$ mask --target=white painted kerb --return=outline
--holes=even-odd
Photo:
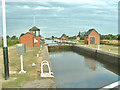
[[[118,81],[116,82],[111,84],[104,87],[98,90],[101,90],[108,89],[108,90],[116,87],[120,85],[120,81]]]

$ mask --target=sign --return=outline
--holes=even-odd
[[[26,52],[26,45],[24,44],[16,44],[16,53],[20,55],[21,63],[21,71],[18,73],[26,73],[26,71],[24,71],[23,66],[23,54],[27,53]]]
[[[26,53],[26,45],[24,44],[16,44],[16,53],[20,55],[22,55]]]

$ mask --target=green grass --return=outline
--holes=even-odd
[[[18,87],[22,87],[25,82],[27,81],[36,80],[37,78],[37,70],[41,71],[40,70],[40,66],[29,66],[33,63],[39,64],[38,59],[36,56],[36,54],[38,54],[40,47],[27,47],[26,52],[27,50],[26,54],[23,55],[24,69],[24,70],[28,72],[25,74],[10,74],[10,78],[14,77],[18,78],[16,80],[7,82],[4,82],[2,85],[3,88],[11,88]],[[9,61],[10,71],[18,71],[19,73],[20,69],[20,63],[21,65],[20,60],[20,55],[17,55],[16,52],[16,47],[14,46],[15,47],[10,48],[12,47],[9,47]],[[1,74],[3,74],[4,77],[4,72]],[[4,67],[3,70],[4,71]]]
[[[14,81],[12,81],[5,83],[2,84],[2,88],[8,88],[9,87],[10,88],[15,87],[13,88],[18,87],[22,87],[23,85],[23,83],[27,82],[25,81],[30,81],[35,79],[35,77],[30,76],[27,74],[17,74],[15,75],[11,75],[11,79],[12,77],[16,77],[18,78]]]
[[[100,45],[100,49],[106,51],[116,53],[118,53],[119,46],[115,46],[107,45]],[[94,48],[97,49],[97,45],[86,45],[86,47]],[[84,44],[84,46],[85,46],[85,45]]]
[[[15,45],[19,43],[19,39],[14,39],[16,40],[7,40],[7,43],[8,47],[11,46]],[[3,46],[3,40],[1,40],[0,45],[1,46]]]

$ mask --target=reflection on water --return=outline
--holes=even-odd
[[[86,57],[83,56],[73,52],[50,52],[50,58],[52,65],[53,70],[55,78],[55,82],[56,82],[58,88],[99,88],[112,83],[118,80],[118,75],[114,73],[108,69],[107,70],[106,65],[99,62],[93,59]],[[116,72],[116,70],[112,70],[115,72]]]
[[[95,70],[97,69],[96,61],[90,58],[86,57],[84,57],[84,59],[87,65],[85,66],[88,66],[90,69]]]

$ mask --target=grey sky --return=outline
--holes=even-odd
[[[28,0],[6,0],[6,5],[7,25],[7,34],[11,36],[13,35],[17,35],[18,37],[21,33],[25,33],[28,32],[31,27],[33,27],[33,15],[36,15],[36,26],[40,28],[41,30],[41,34],[46,37],[49,37],[53,35],[56,36],[60,36],[64,33],[70,36],[77,35],[79,31],[86,31],[92,28],[94,28],[101,34],[117,34],[118,32],[118,0],[58,0],[41,0],[30,0],[27,2]],[[1,13],[0,14],[0,22],[1,20]],[[1,11],[1,7],[0,7],[0,11]],[[1,21],[0,24],[1,26]]]

